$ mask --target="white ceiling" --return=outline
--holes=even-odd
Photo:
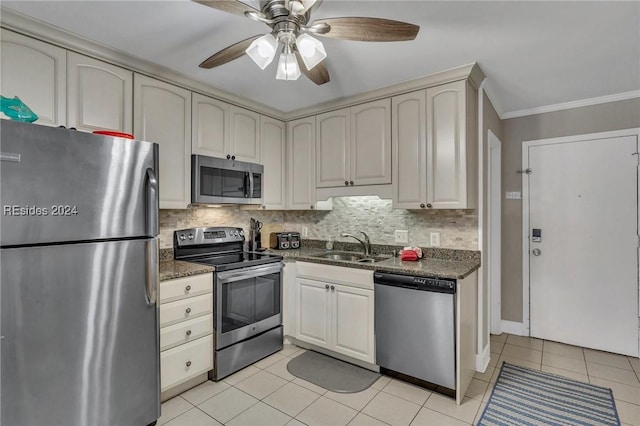
[[[198,64],[216,51],[248,37],[267,32],[268,27],[243,17],[225,13],[190,1],[3,1],[1,5],[98,43],[166,67],[227,92],[247,98],[284,112],[288,112],[375,89],[474,62],[478,63],[488,78],[491,96],[501,114],[579,100],[640,90],[640,2],[582,1],[555,2],[485,1],[351,1],[325,0],[312,17],[368,16],[390,18],[420,25],[420,32],[415,41],[388,43],[368,43],[321,38],[328,54],[327,63],[332,82],[318,87],[303,76],[296,82],[275,81],[275,61],[263,72],[246,56],[212,70],[199,69]]]

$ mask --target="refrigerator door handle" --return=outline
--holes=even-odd
[[[154,170],[151,168],[147,168],[146,175],[148,180],[146,197],[147,199],[146,217],[147,235],[151,236],[155,236],[159,234],[158,223],[158,182]]]
[[[145,286],[147,306],[155,306],[157,299],[157,292],[159,277],[159,252],[158,237],[148,240],[146,248],[146,282]]]

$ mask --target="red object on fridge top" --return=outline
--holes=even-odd
[[[132,134],[115,131],[101,130],[96,130],[98,131],[93,131],[94,134],[96,134],[108,136],[118,137],[130,139],[135,139],[133,135]]]

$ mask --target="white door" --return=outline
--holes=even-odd
[[[230,140],[230,105],[219,100],[196,93],[192,93],[192,153],[209,156],[223,158],[227,155],[231,155]]]
[[[316,116],[316,188],[348,186],[350,178],[349,161],[351,138],[349,108],[339,110],[330,112]]]
[[[296,320],[297,330],[296,337],[301,340],[326,348],[330,348],[331,344],[331,301],[328,284],[321,282],[303,279],[296,279],[297,295],[297,313]]]
[[[261,159],[260,152],[260,114],[241,108],[232,105],[230,108],[230,123],[231,156],[240,161],[260,163]]]
[[[625,136],[571,141],[561,143],[524,145],[528,150],[529,220],[530,334],[535,337],[638,357],[638,154],[637,136]],[[534,229],[540,229],[540,242],[535,241]]]
[[[314,209],[316,201],[315,188],[315,117],[311,117],[292,121],[287,123],[287,187],[286,198],[287,209],[292,210],[303,210]]]
[[[350,108],[351,120],[350,174],[350,185],[360,185],[391,184],[391,100],[387,98],[382,100],[368,103]]]
[[[331,285],[332,303],[332,322],[333,350],[364,361],[373,363],[375,361],[374,354],[374,291],[347,286]]]
[[[266,209],[285,210],[285,152],[286,154],[285,123],[262,115],[261,120],[261,143],[262,163],[264,167],[263,186],[264,187],[262,208]]]

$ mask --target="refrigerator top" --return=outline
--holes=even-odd
[[[100,135],[65,129],[4,120],[0,129],[0,206],[2,210],[0,242],[1,247],[114,239],[154,237],[158,235],[158,145],[154,143]]]

